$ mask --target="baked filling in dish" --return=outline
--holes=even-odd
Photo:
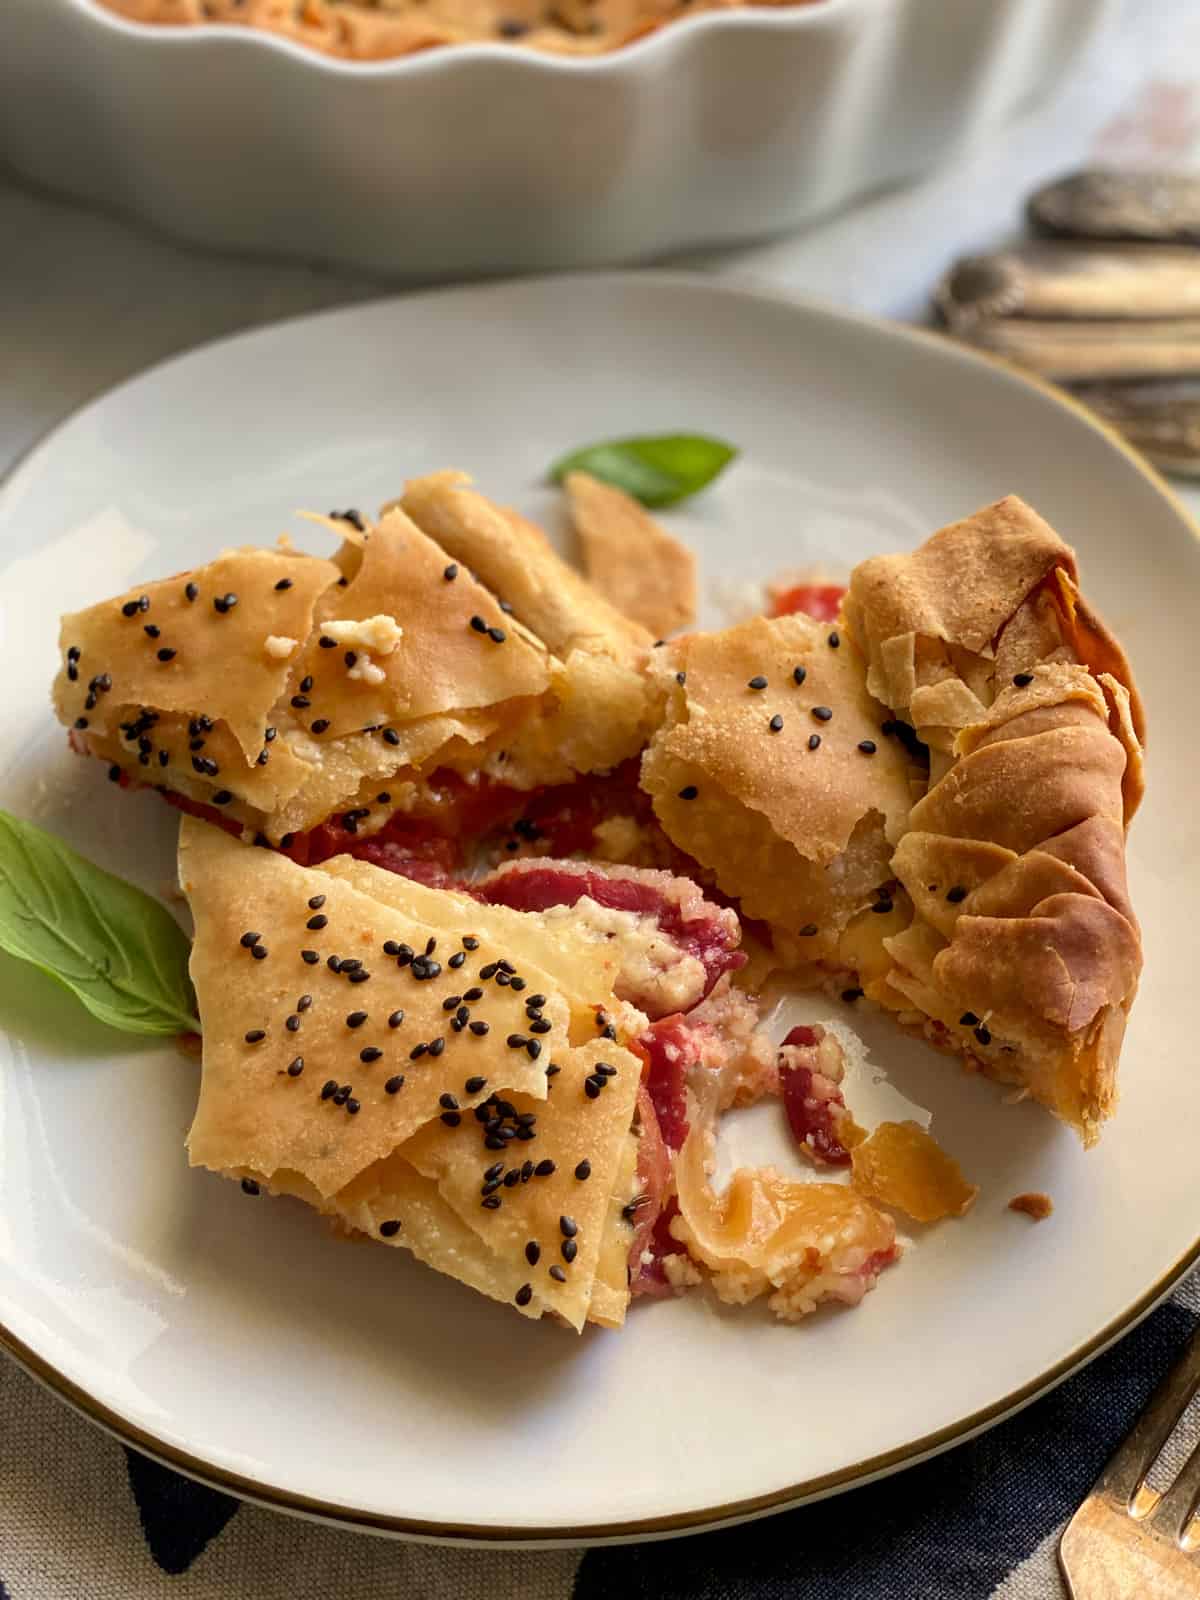
[[[1125,884],[1125,830],[1142,794],[1142,712],[1125,654],[1080,594],[1074,554],[1030,508],[1011,497],[937,533],[916,551],[861,562],[833,608],[829,585],[781,589],[767,617],[661,640],[615,604],[632,589],[615,545],[644,533],[661,581],[637,598],[648,620],[690,621],[695,599],[678,547],[618,490],[576,479],[567,492],[606,595],[556,555],[540,528],[483,497],[461,473],[417,478],[373,523],[355,511],[313,519],[336,543],[328,556],[243,548],[64,618],[54,703],[77,751],[98,757],[121,786],[154,786],[181,811],[180,878],[196,923],[191,965],[203,1035],[203,1083],[188,1146],[193,1163],[312,1206],[340,1227],[393,1245],[530,1317],[619,1326],[631,1301],[705,1285],[732,1304],[762,1297],[787,1321],[830,1299],[855,1305],[902,1252],[894,1213],[928,1224],[965,1213],[977,1191],[927,1131],[909,1122],[860,1127],[848,1102],[845,1044],[836,1027],[797,1027],[773,1039],[768,1001],[781,983],[883,1010],[900,1027],[1037,1100],[1091,1144],[1115,1106],[1117,1061],[1141,966],[1140,936]],[[802,1169],[742,1168],[718,1182],[715,1143],[722,1114],[770,1095],[780,1101]]]
[[[266,30],[334,56],[364,61],[392,58],[442,45],[470,42],[513,42],[551,53],[593,55],[616,49],[676,19],[707,11],[743,8],[747,0],[555,0],[551,5],[542,0],[99,0],[110,9],[134,21],[165,24],[232,23]],[[811,5],[816,0],[756,0],[761,4]]]

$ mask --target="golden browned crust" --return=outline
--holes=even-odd
[[[667,711],[642,764],[642,783],[672,841],[713,871],[722,889],[739,897],[746,912],[793,936],[805,928],[804,952],[812,958],[833,956],[839,932],[890,877],[890,851],[905,830],[916,774],[900,743],[881,732],[888,714],[866,691],[862,659],[853,644],[826,625],[798,613],[778,619],[757,618],[719,633],[687,636],[657,654]],[[826,721],[814,715],[817,708],[833,713]],[[748,687],[762,676],[766,688]]]
[[[521,1308],[530,1317],[550,1311],[579,1328],[590,1312],[597,1271],[606,1258],[599,1312],[610,1323],[624,1314],[604,1237],[620,1221],[611,1201],[627,1164],[627,1145],[640,1078],[640,1062],[617,1042],[595,1038],[595,1005],[620,1013],[605,982],[589,993],[571,954],[570,919],[559,942],[540,934],[539,919],[407,883],[359,862],[352,870],[303,869],[276,852],[246,847],[205,823],[183,819],[179,871],[197,926],[191,962],[204,1039],[202,1085],[188,1146],[192,1163],[294,1195],[361,1231],[407,1248],[434,1267],[508,1303],[526,1281],[533,1291]],[[443,1002],[451,988],[461,991],[503,956],[546,998],[539,1054],[508,1046],[508,1035],[528,1028],[522,995],[482,979],[485,995],[471,1009],[491,1026],[485,1036],[453,1027]],[[554,1171],[500,1192],[500,1206],[481,1206],[482,1174],[498,1160],[473,1109],[495,1094],[532,1119],[533,1135],[515,1142],[503,1166],[551,1160]],[[432,908],[436,959],[462,951],[464,935],[478,941],[461,973],[446,966],[426,980],[388,955],[385,944],[425,951]],[[563,1214],[576,1220],[577,1255],[560,1285],[545,1270],[558,1258]],[[372,977],[360,985],[326,965],[329,954],[363,962]],[[601,1096],[590,1096],[583,1085],[600,1061],[615,1069]],[[326,1078],[349,1087],[355,1105],[321,1096]],[[535,1274],[523,1252],[528,1239],[540,1240],[546,1261]],[[262,960],[240,941],[247,932],[257,933]],[[593,1174],[583,1183],[573,1173],[586,1156]],[[444,1043],[412,1060],[415,1044]],[[299,954],[306,948],[321,957],[310,965]],[[460,1116],[446,1121],[447,1095]],[[528,927],[534,959],[522,948]],[[629,1228],[617,1229],[628,1250]]]
[[[583,472],[568,473],[565,484],[585,572],[590,584],[628,618],[635,620],[656,637],[664,638],[692,624],[696,618],[696,559],[689,548],[667,532],[632,496]]]
[[[962,1049],[998,1078],[1020,1083],[1091,1142],[1115,1104],[1117,1056],[1141,967],[1141,943],[1124,879],[1124,831],[1141,795],[1141,708],[1123,650],[1079,595],[1074,553],[1027,507],[1012,497],[938,533],[912,555],[876,558],[855,569],[846,606],[847,624],[868,657],[872,684],[933,749],[932,783],[913,811],[891,865],[914,905],[912,926],[884,941],[892,965],[867,991],[897,1011],[920,1011],[940,1025],[939,1042]]]
[[[152,782],[194,801],[220,806],[227,817],[275,842],[350,809],[362,811],[361,828],[374,828],[413,797],[413,784],[439,768],[492,776],[515,788],[568,780],[578,772],[609,769],[639,750],[648,734],[650,699],[643,668],[649,638],[560,563],[533,527],[495,512],[500,569],[539,573],[534,591],[550,596],[561,573],[569,573],[566,602],[530,605],[567,653],[561,660],[472,573],[474,559],[455,560],[395,506],[374,527],[315,517],[342,541],[331,562],[284,550],[236,550],[177,578],[135,589],[63,620],[55,708],[81,745],[137,782]],[[521,555],[535,544],[543,553],[536,562]]]
[[[552,710],[508,744],[505,774],[524,773],[529,784],[561,781],[573,772],[609,769],[638,753],[648,739],[655,715],[644,670],[653,637],[642,625],[623,614],[555,553],[542,530],[513,511],[494,504],[473,488],[463,472],[441,472],[410,481],[399,503],[420,528],[481,579],[553,653],[556,661],[552,687]]]

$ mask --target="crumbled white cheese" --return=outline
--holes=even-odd
[[[702,1280],[699,1270],[686,1253],[673,1253],[663,1256],[663,1270],[668,1283],[677,1292],[699,1284]]]
[[[299,643],[296,639],[286,636],[268,635],[265,641],[265,648],[268,655],[277,660],[285,660],[295,651]]]
[[[363,653],[358,655],[354,664],[348,671],[347,675],[350,680],[363,681],[374,686],[381,684],[385,681],[386,675],[382,669],[372,661],[369,655]]]
[[[572,906],[549,907],[542,915],[547,919],[563,919],[596,938],[611,941],[620,969],[621,992],[653,1017],[688,1010],[702,997],[708,976],[701,961],[684,951],[659,929],[657,917],[604,907],[585,894]]]
[[[369,651],[377,656],[387,656],[394,651],[403,635],[403,630],[392,616],[382,614],[364,619],[332,620],[322,621],[320,631],[340,644]]]

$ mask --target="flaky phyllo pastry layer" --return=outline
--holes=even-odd
[[[321,519],[342,542],[331,561],[282,550],[238,549],[178,577],[144,586],[63,619],[63,665],[53,690],[57,712],[94,753],[128,776],[211,806],[275,844],[338,813],[355,812],[361,827],[377,827],[412,799],[412,782],[435,770],[494,775],[519,788],[564,781],[575,774],[614,766],[642,748],[650,723],[648,688],[642,671],[652,639],[642,627],[622,617],[555,554],[540,533],[469,491],[456,474],[411,484],[406,501],[439,544],[397,505],[371,527],[360,517]],[[478,507],[494,520],[495,532],[480,520]]]
[[[192,1162],[306,1201],[343,1227],[393,1244],[529,1316],[620,1325],[631,1295],[672,1293],[703,1277],[727,1301],[763,1297],[790,1319],[831,1298],[854,1304],[899,1253],[893,1209],[924,1222],[965,1212],[976,1192],[926,1133],[910,1124],[860,1129],[844,1100],[842,1046],[820,1027],[767,1038],[756,991],[769,971],[887,1011],[902,1028],[1034,1097],[1091,1143],[1115,1106],[1117,1061],[1140,970],[1141,942],[1125,881],[1125,831],[1142,794],[1142,710],[1123,651],[1082,597],[1074,554],[1030,508],[1011,497],[937,533],[915,552],[866,560],[854,570],[836,622],[793,614],[655,641],[647,627],[688,626],[696,591],[686,551],[620,492],[579,477],[568,489],[589,581],[556,554],[540,528],[475,491],[460,473],[416,479],[372,524],[355,512],[318,520],[339,539],[330,557],[246,548],[64,618],[54,703],[76,746],[101,758],[121,784],[155,785],[185,811],[179,865],[197,925],[193,967],[204,1029],[203,1088],[189,1143]],[[782,1098],[800,1152],[829,1182],[746,1168],[714,1186],[714,1140],[721,1111],[765,1094]]]

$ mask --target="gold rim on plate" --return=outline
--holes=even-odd
[[[920,1438],[847,1467],[739,1501],[664,1516],[570,1527],[507,1527],[417,1519],[372,1512],[288,1491],[219,1467],[150,1434],[100,1402],[32,1350],[0,1320],[0,1348],[57,1397],[117,1439],[187,1477],[242,1500],[270,1509],[351,1530],[427,1542],[552,1548],[660,1538],[732,1525],[789,1509],[887,1475],[970,1439],[1043,1395],[1130,1330],[1162,1301],[1200,1260],[1199,1237],[1165,1274],[1127,1309],[1043,1373],[985,1408]],[[637,275],[665,286],[697,288],[816,313],[870,327],[891,337],[936,347],[952,357],[992,369],[1040,394],[1104,439],[1143,477],[1200,544],[1200,524],[1163,476],[1109,424],[1064,390],[1000,357],[954,342],[948,336],[778,291],[718,282],[693,274],[652,271]],[[60,421],[0,478],[0,491],[8,488],[15,476],[78,412]],[[195,352],[188,351],[151,366],[127,381],[138,381],[156,368]],[[577,276],[615,279],[626,275],[598,273]]]

